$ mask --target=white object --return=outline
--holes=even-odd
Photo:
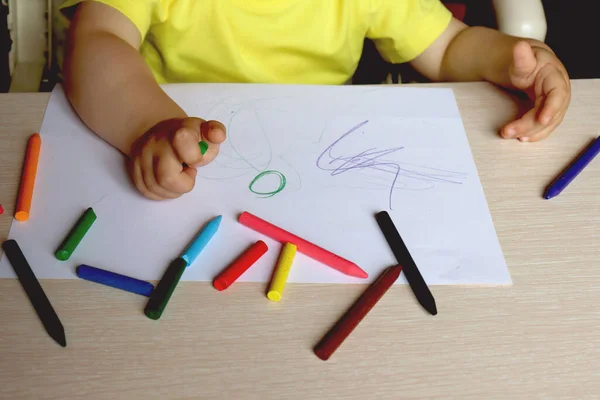
[[[515,36],[527,38],[536,39],[543,42],[545,39],[547,31],[547,25],[542,0],[493,0],[496,17],[499,30],[504,33]]]
[[[194,191],[176,200],[158,202],[144,199],[129,182],[121,154],[88,130],[73,112],[59,86],[52,95],[41,127],[42,147],[30,220],[24,223],[13,222],[9,237],[18,241],[38,278],[75,278],[74,268],[82,263],[147,280],[158,280],[171,260],[178,256],[206,222],[217,215],[224,215],[219,231],[184,275],[183,280],[211,280],[253,242],[262,238],[270,249],[240,280],[267,282],[277,259],[281,245],[239,224],[235,218],[246,210],[356,263],[373,277],[396,262],[373,217],[379,210],[388,210],[428,284],[507,284],[511,282],[480,183],[453,93],[450,89],[420,88],[249,85],[221,84],[166,85],[164,90],[190,114],[220,120],[228,127],[228,139],[214,163],[200,169]],[[344,275],[299,253],[288,281],[350,283],[366,281]],[[52,255],[79,216],[91,205],[98,218],[69,260],[61,263]],[[248,186],[262,171],[278,171],[257,179],[251,189],[259,193],[277,189],[285,175],[287,184],[281,192],[270,197],[255,195]],[[15,277],[5,258],[0,264],[0,277]]]
[[[49,9],[49,0],[9,0],[9,27],[13,44],[10,56],[11,81],[10,92],[38,92],[44,69],[48,61],[44,51],[48,50],[50,26],[45,16]]]

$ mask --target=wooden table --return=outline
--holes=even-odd
[[[517,113],[517,107],[508,94],[484,83],[446,85],[454,88],[487,199],[515,285],[504,287],[433,286],[439,310],[438,317],[427,316],[406,286],[394,286],[327,363],[316,358],[311,349],[364,288],[357,285],[288,285],[285,304],[270,303],[264,299],[264,284],[244,284],[218,295],[208,283],[183,282],[166,315],[158,322],[149,321],[141,312],[146,302],[142,297],[75,280],[47,280],[42,282],[67,331],[68,348],[62,349],[48,337],[17,281],[0,279],[0,398],[5,399],[235,399],[470,399],[599,398],[600,388],[600,253],[597,248],[600,238],[600,159],[593,163],[562,195],[548,202],[540,198],[546,185],[600,130],[600,81],[573,81],[573,100],[565,121],[548,140],[532,144],[501,140],[496,130]],[[39,128],[48,96],[44,94],[0,94],[0,202],[7,211],[0,218],[0,240],[5,240],[11,223],[26,138]]]

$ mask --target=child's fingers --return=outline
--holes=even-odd
[[[543,129],[532,134],[527,137],[520,138],[520,140],[526,142],[536,142],[546,138],[553,132],[562,121],[566,112],[565,108],[554,117],[549,125],[542,125]]]
[[[134,184],[140,193],[146,197],[153,200],[164,200],[164,198],[157,195],[153,193],[146,187],[142,174],[139,158],[137,158],[131,162],[130,167],[131,174]]]
[[[569,83],[565,79],[561,71],[555,65],[547,64],[537,74],[535,85],[535,107],[526,113],[522,118],[507,125],[502,132],[502,136],[509,138],[517,138],[522,141],[527,142],[532,142],[540,140],[548,136],[562,120],[565,114],[570,98],[570,94]]]
[[[562,74],[555,66],[549,66],[545,68],[551,69],[549,73],[544,77],[542,84],[542,92],[545,96],[545,100],[542,108],[539,114],[539,120],[542,124],[547,125],[559,114],[567,107],[569,99],[569,87]]]
[[[527,125],[523,125],[519,128],[524,130],[520,132],[514,137],[523,142],[536,142],[546,138],[554,131],[561,121],[564,114],[563,112],[555,117],[550,125],[543,125],[533,119],[537,111],[536,109],[532,109],[527,116]],[[522,119],[509,124],[522,123]],[[529,129],[525,130],[528,125]]]
[[[206,151],[199,161],[188,165],[192,165],[195,167],[199,167],[209,164],[218,154],[220,145],[226,138],[225,128],[223,124],[218,121],[206,121],[201,126],[201,139],[205,141],[208,145],[208,147]],[[200,149],[197,145],[196,148]]]
[[[210,143],[221,144],[226,138],[226,128],[221,122],[214,120],[206,121],[202,119],[193,117],[190,117],[183,120],[183,126],[189,128],[198,135],[197,141],[204,140]]]
[[[155,163],[155,172],[156,180],[160,187],[173,194],[177,197],[184,193],[190,192],[193,188],[195,183],[195,170],[189,167],[183,168],[176,157],[166,154],[161,157],[159,157]]]
[[[552,89],[546,98],[539,114],[538,119],[540,123],[544,125],[548,125],[556,115],[560,112],[563,107],[566,100],[566,91],[562,94],[556,89]]]
[[[521,41],[516,43],[513,49],[513,61],[509,73],[511,81],[516,88],[523,89],[529,87],[535,78],[535,72],[537,68],[537,60],[530,44],[525,41]]]
[[[162,186],[155,174],[155,165],[157,165],[160,158],[156,158],[149,147],[142,152],[140,163],[143,181],[149,191],[160,197],[167,199],[171,199],[179,197],[181,193],[176,193]],[[164,176],[160,179],[164,181]]]
[[[195,182],[197,175],[197,169],[193,167],[184,167],[182,173],[186,173],[192,180],[195,186]],[[192,188],[193,190],[193,187]]]
[[[198,145],[199,139],[198,140],[199,134],[188,127],[181,127],[174,134],[171,143],[176,154],[180,164],[184,163],[188,165],[196,165],[202,161],[202,154]]]
[[[520,141],[525,142],[536,142],[544,139],[550,135],[551,134],[555,127],[553,126],[547,126],[547,127],[530,136],[526,136],[519,139]]]
[[[224,125],[220,121],[211,120],[203,123],[201,127],[201,135],[202,139],[208,141],[210,146],[211,143],[215,144],[219,144],[225,141],[226,137],[226,130]]]
[[[200,162],[194,164],[193,167],[201,167],[207,165],[215,159],[219,152],[220,145],[218,144],[210,143],[207,149]]]
[[[201,139],[200,131],[202,126],[206,121],[203,119],[195,117],[189,117],[184,119],[183,119],[181,123],[182,127],[188,128],[193,132],[196,134],[196,140],[198,143]]]
[[[531,134],[536,132],[534,131],[540,130],[542,126],[536,119],[536,115],[537,111],[535,107],[526,113],[520,118],[508,124],[502,129],[501,134],[504,138],[508,139],[519,138]]]

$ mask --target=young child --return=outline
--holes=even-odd
[[[483,27],[468,27],[458,20],[437,0],[97,0],[91,1],[67,0],[62,11],[72,20],[64,66],[65,90],[76,112],[94,132],[128,156],[132,180],[141,193],[152,199],[173,199],[193,189],[197,168],[213,160],[226,136],[225,127],[219,122],[189,116],[160,89],[159,83],[178,82],[234,82],[342,84],[350,79],[358,64],[365,36],[373,39],[384,58],[393,63],[408,62],[425,77],[438,81],[468,81],[485,80],[507,88],[525,91],[534,102],[534,107],[519,119],[502,127],[501,136],[531,142],[546,138],[562,120],[570,100],[570,82],[565,68],[549,47],[539,41],[515,38]],[[197,144],[202,139],[210,145],[203,156]]]

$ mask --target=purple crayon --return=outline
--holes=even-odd
[[[547,189],[544,195],[544,199],[550,199],[560,194],[579,174],[596,156],[600,151],[600,136],[586,148],[584,152],[580,154],[564,172],[557,177],[554,181]]]

